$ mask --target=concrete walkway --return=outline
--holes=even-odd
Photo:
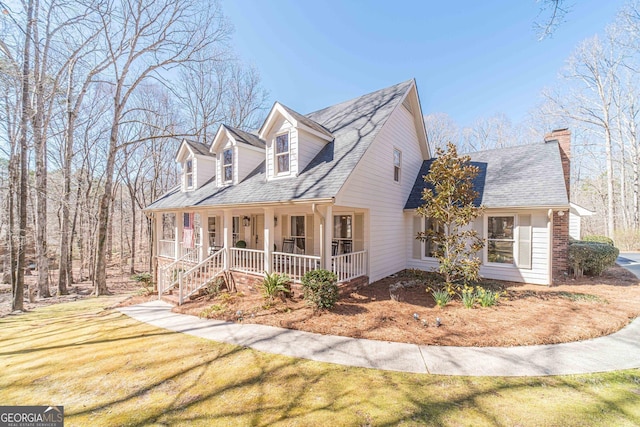
[[[479,376],[538,376],[591,373],[636,368],[640,368],[640,317],[622,330],[609,336],[578,342],[562,344],[515,347],[462,347],[426,346],[324,335],[255,324],[241,324],[202,319],[195,317],[171,312],[172,305],[162,301],[153,301],[147,303],[120,308],[121,312],[137,320],[162,328],[220,342],[249,347],[260,351],[329,363],[386,370],[429,374]]]

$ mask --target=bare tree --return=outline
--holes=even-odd
[[[446,149],[448,143],[450,142],[457,145],[460,143],[460,132],[457,124],[447,113],[433,113],[424,116],[425,127],[430,147],[430,152],[434,154],[437,149]]]
[[[534,28],[538,35],[538,39],[542,40],[552,35],[559,25],[563,23],[566,15],[569,11],[569,7],[566,5],[564,0],[536,0],[541,5],[538,17],[539,19],[534,22]]]
[[[105,47],[111,62],[109,83],[112,91],[112,120],[106,159],[104,188],[100,199],[97,236],[96,267],[94,282],[94,295],[108,294],[106,279],[107,238],[116,156],[121,147],[136,141],[121,142],[119,136],[121,124],[127,120],[130,113],[129,100],[141,84],[149,79],[161,80],[163,71],[194,60],[194,53],[227,39],[229,32],[217,4],[203,8],[200,3],[187,0],[172,0],[160,3],[152,0],[137,0],[132,2],[110,3],[101,12],[106,43]]]
[[[587,40],[578,47],[569,60],[568,65],[563,75],[564,79],[575,83],[569,93],[545,91],[545,96],[557,109],[560,114],[598,130],[603,140],[603,146],[605,153],[607,181],[607,235],[613,238],[615,227],[613,148],[614,103],[615,87],[619,82],[617,78],[618,69],[622,58],[616,52],[610,41],[613,36],[610,32],[606,45],[597,37]]]

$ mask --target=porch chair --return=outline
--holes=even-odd
[[[332,256],[337,256],[338,254],[339,243],[337,240],[333,240],[332,243]]]
[[[283,238],[282,252],[287,253],[293,253],[294,251],[295,242],[293,238]]]
[[[295,242],[293,238],[283,238],[282,251],[284,253],[293,254],[294,250]],[[281,258],[279,263],[279,267],[280,271],[285,273],[289,273],[289,263],[287,258]]]

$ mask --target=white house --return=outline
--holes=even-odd
[[[307,271],[318,268],[333,270],[342,282],[359,279],[370,283],[405,268],[434,269],[438,264],[430,255],[428,245],[415,239],[415,234],[429,225],[415,213],[431,158],[415,79],[410,80],[303,116],[276,101],[261,128],[254,134],[222,125],[210,147],[184,140],[176,158],[182,164],[183,176],[181,184],[148,206],[145,211],[154,219],[154,248],[160,293],[177,286],[182,299],[216,276],[228,272],[236,280],[262,276],[266,272],[283,272],[297,280]],[[487,213],[473,225],[489,243],[481,255],[483,277],[546,284],[565,272],[568,240],[569,131],[563,130],[550,134],[545,143],[474,153],[471,159],[483,170],[475,185]]]

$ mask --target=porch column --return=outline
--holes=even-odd
[[[182,245],[182,240],[183,224],[184,226],[182,211],[175,212],[175,219],[176,219],[174,232],[175,236],[175,260],[179,259],[182,255],[181,251]]]
[[[324,226],[322,231],[321,229],[321,239],[323,239],[324,245],[323,252],[320,254],[323,258],[323,268],[330,271],[332,270],[332,250],[333,228],[333,220],[332,205],[327,205],[326,208]]]
[[[200,261],[202,261],[208,257],[209,240],[208,235],[208,214],[205,210],[205,212],[200,213],[200,229],[199,231],[201,240],[200,257]]]
[[[264,265],[265,271],[269,274],[271,274],[273,265],[272,258],[273,246],[274,240],[274,208],[263,208],[264,216]]]
[[[160,241],[164,238],[163,231],[163,213],[158,212],[158,213],[153,214],[152,218],[154,222],[153,227],[155,227],[155,234],[153,243],[156,249],[155,256],[161,255],[160,248],[161,250],[161,245]],[[162,254],[165,255],[167,254]]]
[[[229,261],[230,254],[229,249],[232,245],[233,240],[232,235],[232,218],[233,218],[231,210],[223,210],[223,246],[225,250],[224,265],[225,270],[229,269],[230,264]]]

